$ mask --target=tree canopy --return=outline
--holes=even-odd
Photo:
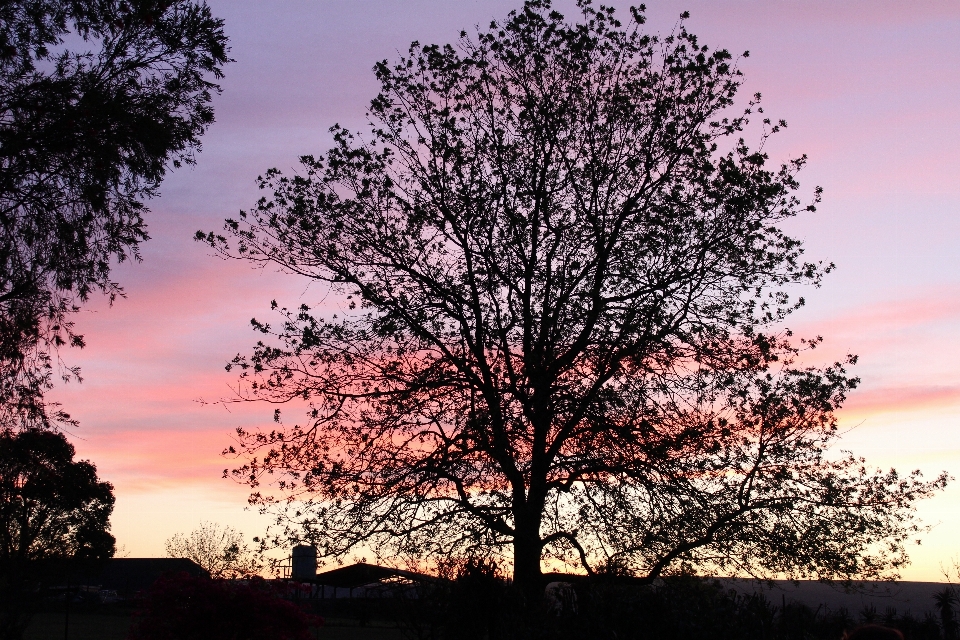
[[[201,522],[200,526],[188,534],[177,533],[165,541],[165,551],[167,556],[173,558],[188,558],[206,570],[212,578],[238,579],[258,575],[263,568],[263,564],[245,542],[242,533],[230,527],[211,522]]]
[[[832,578],[890,577],[907,560],[904,543],[919,529],[913,505],[948,481],[872,470],[859,457],[827,451],[838,439],[835,412],[858,382],[845,370],[856,358],[819,368],[799,364],[819,341],[795,340],[782,322],[804,299],[788,295],[799,285],[817,285],[831,266],[805,260],[801,243],[780,229],[783,222],[816,206],[819,188],[802,203],[796,176],[806,158],[772,166],[763,144],[787,124],[764,118],[759,94],[735,111],[742,75],[731,53],[703,45],[682,22],[667,36],[645,34],[642,6],[623,25],[612,10],[581,0],[579,20],[570,22],[545,0],[528,0],[521,9],[450,46],[413,44],[399,61],[375,65],[381,91],[369,106],[370,131],[360,136],[335,125],[333,148],[322,158],[303,157],[301,172],[288,176],[271,169],[258,181],[267,195],[218,233],[197,233],[224,256],[265,263],[329,286],[328,297],[316,307],[282,308],[279,324],[252,321],[263,337],[249,356],[236,356],[243,399],[310,403],[306,422],[261,430],[238,430],[240,466],[231,472],[254,489],[250,500],[277,514],[283,537],[311,540],[325,556],[340,557],[359,547],[417,558],[456,556],[507,559],[517,586],[535,596],[544,563],[647,578],[680,571],[734,572],[745,575]],[[755,126],[760,146],[752,150],[743,138]]]
[[[228,57],[223,26],[202,0],[14,0],[0,5],[0,367],[0,419],[4,425],[47,426],[70,419],[63,412],[49,411],[42,398],[56,368],[52,349],[67,344],[82,346],[83,338],[74,331],[70,316],[91,293],[99,291],[112,298],[123,292],[110,276],[112,262],[139,258],[138,245],[147,239],[144,200],[154,197],[168,168],[192,162],[202,134],[213,121],[212,96],[220,90],[216,82]],[[61,369],[67,377],[77,375],[77,370]]]
[[[18,432],[8,430],[0,431],[0,638],[19,638],[29,618],[35,600],[48,579],[63,580],[71,563],[102,560],[114,556],[115,540],[110,533],[109,519],[114,507],[113,486],[97,477],[96,467],[88,461],[74,461],[75,450],[62,433],[31,429]]]

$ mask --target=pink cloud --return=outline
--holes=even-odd
[[[960,386],[908,386],[906,387],[876,387],[851,393],[842,411],[843,417],[861,416],[897,412],[914,412],[960,405]]]
[[[848,352],[857,354],[860,362],[847,370],[862,379],[860,387],[849,395],[841,414],[846,419],[891,413],[920,413],[954,407],[960,404],[960,371],[957,367],[960,345],[952,338],[960,327],[960,293],[950,286],[920,296],[882,301],[843,310],[836,314],[815,319],[808,318],[794,326],[797,337],[824,336],[824,343],[817,349],[803,353],[801,361],[808,364],[821,365],[844,358]]]
[[[930,291],[925,295],[897,300],[886,300],[846,310],[835,316],[803,321],[793,325],[799,335],[808,335],[815,332],[826,337],[851,335],[872,336],[892,331],[947,321],[960,322],[960,291],[952,288],[943,288]]]
[[[185,490],[200,489],[243,502],[250,490],[231,479],[222,479],[222,470],[237,466],[236,460],[221,455],[222,450],[233,442],[228,434],[218,430],[130,429],[126,431],[115,431],[108,434],[94,434],[83,440],[73,439],[80,458],[89,458],[97,465],[99,476],[113,483],[126,495],[176,488]]]

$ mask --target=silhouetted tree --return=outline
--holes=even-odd
[[[139,258],[138,245],[147,238],[144,200],[155,196],[168,167],[192,162],[202,134],[213,121],[212,95],[220,90],[215,82],[228,58],[222,24],[201,0],[13,0],[0,4],[0,427],[32,427],[70,420],[68,415],[42,401],[55,368],[51,349],[67,344],[82,346],[84,339],[73,331],[70,315],[92,292],[101,291],[112,299],[123,291],[110,277],[111,262]],[[67,377],[78,375],[76,369],[61,369]]]
[[[165,550],[168,557],[177,558],[188,558],[204,568],[212,578],[241,578],[259,574],[263,567],[262,563],[245,542],[242,534],[233,528],[210,522],[202,522],[199,527],[187,535],[178,533],[166,540]]]
[[[74,461],[75,450],[62,434],[41,430],[26,430],[18,433],[8,430],[0,432],[0,639],[19,639],[29,620],[37,599],[50,580],[63,581],[75,563],[102,560],[113,556],[115,539],[109,532],[109,518],[114,507],[113,485],[99,479],[94,465],[87,461]]]
[[[806,209],[794,194],[804,157],[771,169],[762,142],[784,125],[764,120],[760,151],[750,150],[739,135],[759,106],[730,115],[742,76],[728,51],[708,49],[681,24],[667,38],[645,35],[642,7],[624,27],[609,10],[581,0],[582,20],[570,24],[544,0],[531,0],[506,20],[452,46],[411,46],[407,58],[375,66],[382,90],[370,105],[371,132],[362,138],[334,126],[334,146],[322,160],[305,156],[301,173],[289,177],[271,169],[259,183],[270,195],[226,225],[227,236],[197,233],[225,256],[269,264],[327,285],[335,295],[317,309],[283,310],[280,326],[253,321],[268,339],[231,363],[242,372],[243,398],[310,402],[309,422],[262,431],[238,431],[243,465],[232,473],[255,489],[252,501],[276,512],[288,536],[310,539],[326,556],[341,556],[358,545],[421,557],[458,555],[511,560],[515,585],[533,599],[543,590],[541,563],[546,557],[591,571],[600,562],[649,579],[680,569],[821,578],[889,575],[905,561],[903,542],[917,530],[912,505],[946,483],[871,471],[857,457],[823,455],[836,436],[834,411],[856,384],[840,362],[822,369],[799,367],[794,357],[811,343],[791,344],[789,332],[773,329],[795,306],[785,288],[818,281],[830,267],[803,261],[801,244],[777,225]],[[276,495],[259,492],[263,479],[278,479]]]
[[[940,617],[940,622],[944,640],[956,640],[958,633],[958,627],[954,610],[954,606],[958,601],[957,595],[953,587],[945,587],[934,595],[935,605]]]

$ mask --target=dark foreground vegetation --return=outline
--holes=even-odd
[[[288,597],[283,582],[268,582],[260,578],[233,581],[212,579],[181,574],[161,578],[139,600],[139,607],[134,613],[129,639],[141,640],[310,640],[309,628],[322,626],[322,620],[306,612]]]
[[[533,615],[524,612],[510,586],[494,577],[477,572],[464,574],[449,586],[436,586],[418,602],[407,602],[398,608],[398,623],[405,637],[421,640],[461,639],[628,640],[683,640],[703,637],[718,640],[764,639],[769,640],[838,640],[848,631],[863,623],[880,623],[900,630],[907,640],[957,638],[953,612],[957,600],[951,591],[945,608],[931,607],[931,611],[919,616],[890,607],[881,612],[872,607],[857,611],[822,606],[816,609],[797,603],[776,603],[757,595],[742,595],[715,582],[691,577],[671,577],[654,586],[633,586],[601,581],[582,582],[549,592],[540,611]]]
[[[323,620],[310,612],[292,597],[287,583],[256,578],[245,580],[226,580],[178,573],[165,575],[135,597],[106,602],[93,591],[74,590],[69,595],[69,603],[62,596],[47,599],[45,610],[36,617],[25,637],[29,639],[52,638],[127,638],[137,640],[308,640],[315,637],[313,630],[322,626]]]
[[[717,582],[693,577],[673,577],[649,586],[630,585],[607,578],[551,585],[540,608],[525,608],[520,591],[485,565],[469,565],[452,580],[414,585],[397,583],[394,593],[381,598],[316,599],[302,596],[284,582],[214,580],[183,575],[166,577],[135,600],[108,604],[91,601],[72,604],[69,637],[75,640],[229,638],[233,640],[283,639],[376,640],[625,640],[710,638],[720,640],[839,640],[846,632],[864,623],[878,623],[901,630],[907,640],[951,640],[957,638],[957,594],[947,586],[923,614],[871,607],[856,611],[824,605],[817,608],[738,593]],[[65,618],[64,602],[51,601],[25,634],[27,640],[63,639]]]

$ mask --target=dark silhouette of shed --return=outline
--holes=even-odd
[[[406,570],[363,563],[358,563],[315,574],[315,578],[298,581],[312,585],[311,597],[328,598],[374,598],[395,597],[401,593],[412,594],[411,589],[419,584],[438,582],[437,577]]]
[[[166,574],[186,573],[194,577],[209,576],[207,571],[191,560],[184,558],[111,558],[95,567],[91,567],[80,576],[78,582],[90,586],[97,586],[103,589],[114,590],[122,597],[130,597],[152,585],[157,579]]]

